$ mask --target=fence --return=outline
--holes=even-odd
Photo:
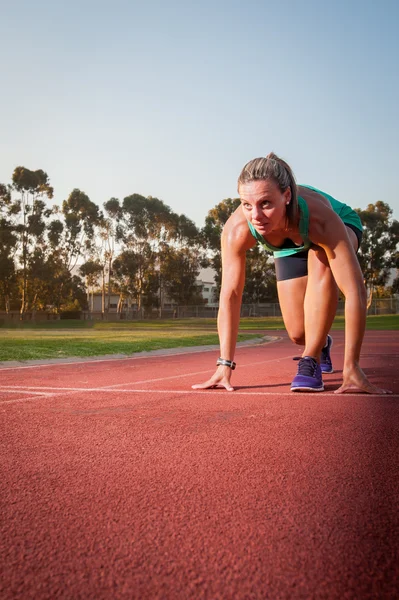
[[[143,310],[141,313],[133,309],[120,313],[114,313],[104,314],[100,312],[92,313],[86,312],[82,313],[81,318],[91,320],[105,320],[109,321],[126,320],[156,319],[189,318],[216,318],[218,313],[218,306],[211,306],[203,305],[201,306],[179,306],[172,309],[163,309]],[[271,303],[249,304],[243,304],[241,308],[241,317],[282,317],[279,303],[269,302]],[[375,298],[368,310],[368,315],[399,314],[399,297],[393,297],[389,298]],[[344,315],[345,307],[345,301],[339,301],[336,315]]]
[[[22,319],[19,311],[9,311],[8,313],[4,311],[0,311],[0,325],[3,323],[17,323],[21,321],[21,320],[26,321],[37,322],[54,321],[60,320],[60,315],[52,312],[46,311],[42,311],[28,312],[24,314]]]
[[[92,312],[84,311],[67,315],[41,311],[33,313],[25,313],[22,320],[35,322],[52,321],[64,318],[78,318],[82,320],[131,321],[147,319],[202,318],[216,318],[218,313],[218,306],[199,305],[201,306],[178,306],[171,309],[158,309],[138,311],[131,309],[121,313],[112,312],[108,314],[100,312]],[[271,302],[258,304],[243,304],[241,308],[241,317],[281,317],[280,304]],[[399,296],[387,298],[375,298],[368,310],[368,315],[399,314]],[[19,311],[12,311],[8,313],[0,311],[0,324],[11,323],[17,323],[21,321],[21,317]],[[336,315],[344,315],[345,301],[339,301]]]

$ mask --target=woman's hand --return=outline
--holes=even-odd
[[[360,391],[372,394],[391,394],[392,391],[380,388],[370,383],[361,368],[357,364],[348,370],[344,370],[343,377],[343,384],[333,393],[340,394],[349,391]]]
[[[234,391],[234,389],[230,383],[230,380],[232,371],[229,367],[223,366],[219,366],[215,373],[209,380],[202,384],[196,384],[192,385],[192,389],[206,389],[211,388],[224,387],[228,391]]]

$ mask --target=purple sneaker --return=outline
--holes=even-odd
[[[291,386],[291,391],[305,391],[316,392],[323,391],[324,387],[322,379],[322,374],[320,366],[314,358],[306,356],[301,358],[298,364],[298,370],[297,374],[293,380]]]
[[[327,337],[327,342],[326,346],[322,349],[320,365],[322,373],[332,373],[334,372],[330,355],[331,349],[333,344],[333,340],[330,334]]]

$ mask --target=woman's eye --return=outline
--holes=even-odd
[[[266,201],[262,203],[262,207],[265,208],[267,208],[268,207],[270,203],[267,201]]]

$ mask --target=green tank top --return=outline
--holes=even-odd
[[[272,252],[275,258],[279,258],[292,255],[309,249],[312,243],[308,236],[309,224],[309,211],[308,206],[304,198],[298,195],[299,219],[299,233],[304,243],[299,246],[295,245],[288,237],[284,242],[282,247],[276,247],[269,244],[261,234],[256,230],[252,224],[248,221],[249,228],[253,236],[267,251]],[[357,228],[362,232],[362,224],[359,216],[352,208],[345,204],[340,202],[331,196],[321,191],[314,187],[307,185],[301,185],[320,194],[328,199],[334,212],[338,215],[345,224],[349,224]]]

